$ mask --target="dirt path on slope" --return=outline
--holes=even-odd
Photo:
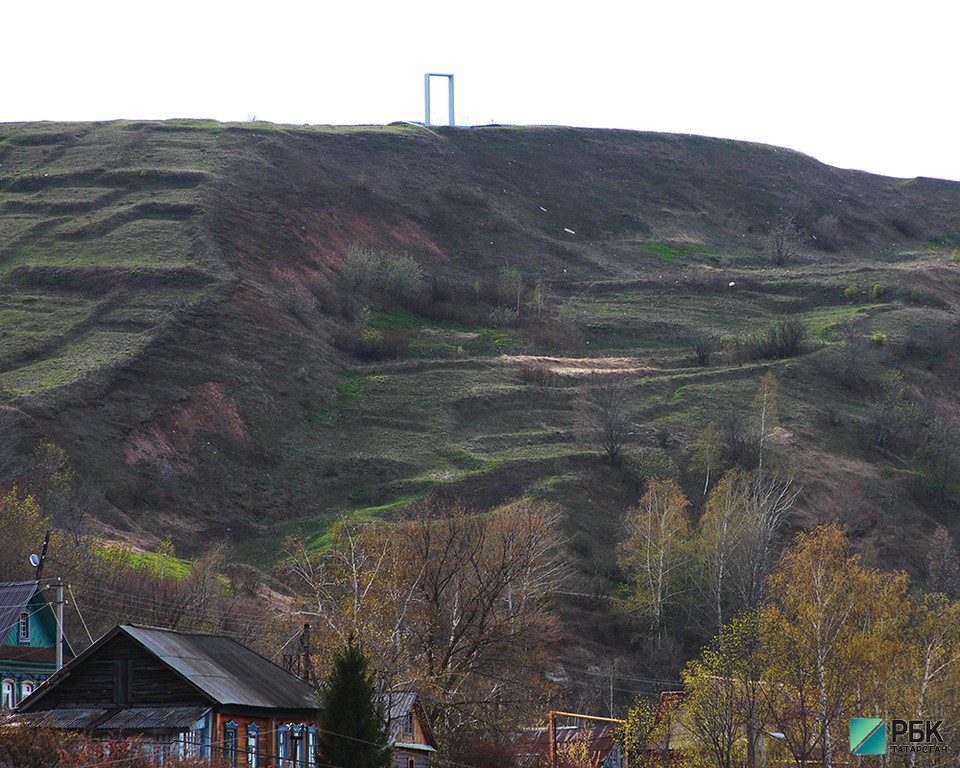
[[[506,364],[523,365],[537,365],[546,367],[552,372],[559,375],[580,376],[602,374],[646,373],[655,373],[658,369],[642,364],[637,358],[629,357],[592,357],[584,358],[520,355],[503,355],[499,359]]]

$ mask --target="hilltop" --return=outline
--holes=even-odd
[[[925,542],[936,521],[954,524],[956,483],[932,495],[913,459],[915,443],[871,440],[885,373],[900,370],[904,391],[919,408],[957,418],[956,314],[960,284],[960,184],[929,179],[894,179],[828,167],[800,153],[768,146],[702,137],[564,128],[305,127],[172,121],[0,125],[0,389],[3,405],[15,412],[21,459],[41,436],[64,448],[74,468],[103,495],[96,514],[108,531],[150,547],[169,535],[185,554],[214,539],[228,540],[238,558],[269,568],[285,535],[301,532],[322,546],[327,527],[343,512],[358,519],[381,517],[434,490],[485,509],[526,494],[556,502],[565,509],[565,531],[583,605],[570,624],[586,631],[596,601],[618,577],[612,554],[623,516],[652,465],[678,465],[692,496],[702,482],[689,463],[689,448],[711,419],[747,415],[763,375],[772,369],[780,382],[777,457],[806,489],[798,528],[829,515],[844,518],[863,550],[880,562],[922,573]],[[609,465],[577,416],[580,387],[597,372],[628,372],[633,430],[628,468]],[[423,279],[416,294],[343,275],[349,250],[405,264]],[[778,360],[746,353],[751,335],[793,318],[806,327],[802,351]],[[797,254],[780,266],[772,262],[770,234],[788,220]],[[692,340],[707,333],[717,347],[706,366],[696,356]],[[615,629],[591,627],[597,641],[619,643]]]

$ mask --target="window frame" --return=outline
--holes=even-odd
[[[277,751],[278,765],[282,768],[288,768],[290,765],[290,730],[288,724],[283,724],[277,727]]]
[[[290,756],[292,759],[292,764],[295,768],[299,768],[305,764],[306,740],[306,736],[305,729],[302,724],[297,723],[290,726]]]
[[[2,681],[2,694],[0,694],[0,708],[12,709],[16,704],[16,686],[13,679],[5,678]]]
[[[239,762],[239,726],[234,720],[224,723],[223,748],[223,757],[232,768],[238,768]]]
[[[246,764],[248,768],[260,768],[260,726],[255,722],[248,722],[246,726]]]
[[[29,644],[30,640],[30,613],[27,611],[22,611],[19,616],[18,621],[18,644]]]
[[[37,689],[34,681],[26,679],[21,681],[19,686],[20,692],[18,704],[24,700]]]
[[[306,764],[308,768],[316,768],[317,764],[318,738],[318,729],[315,725],[311,725],[307,729],[305,746],[306,754]]]

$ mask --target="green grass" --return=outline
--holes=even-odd
[[[413,313],[398,304],[387,309],[376,307],[371,308],[370,326],[381,331],[418,331],[426,325],[425,319]]]
[[[694,257],[704,257],[709,256],[709,249],[703,246],[682,242],[658,242],[653,241],[643,243],[638,247],[641,255],[655,258],[663,264],[673,264],[682,259],[688,259]]]
[[[139,220],[124,224],[102,236],[83,241],[43,239],[21,248],[14,263],[24,265],[53,266],[121,266],[127,268],[169,266],[187,266],[192,262],[189,257],[191,246],[189,234],[181,224],[149,220]]]
[[[57,352],[54,356],[0,373],[0,385],[16,398],[36,394],[48,389],[65,386],[98,369],[105,365],[127,357],[141,349],[148,339],[141,334],[118,332],[101,331],[88,334],[78,341]]]
[[[141,570],[148,570],[157,575],[172,577],[183,581],[189,574],[192,560],[185,558],[181,558],[149,552],[129,553],[130,564],[135,568]]]

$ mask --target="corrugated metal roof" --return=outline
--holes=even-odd
[[[583,739],[591,754],[597,758],[597,764],[601,765],[616,745],[616,732],[613,726],[609,724],[584,726],[559,726],[556,730],[556,742],[558,749]],[[537,765],[539,760],[549,755],[550,747],[550,734],[548,728],[538,728],[520,734],[513,745],[518,764],[525,766]]]
[[[102,708],[60,708],[52,710],[33,713],[27,713],[20,716],[34,723],[47,725],[56,728],[86,730],[109,711]]]
[[[413,706],[417,696],[416,692],[409,691],[407,692],[393,692],[384,694],[380,697],[389,720],[393,720],[404,718]]]
[[[119,711],[97,726],[97,730],[175,730],[179,731],[187,729],[210,711],[208,707],[184,706],[182,707],[130,707]]]
[[[18,620],[21,613],[27,609],[27,605],[38,586],[38,581],[28,581],[6,582],[0,584],[0,644]]]
[[[229,638],[220,636],[186,633],[127,625],[118,628],[130,636],[151,653],[185,678],[211,699],[219,704],[286,709],[316,709],[317,703],[313,688],[272,662]]]

